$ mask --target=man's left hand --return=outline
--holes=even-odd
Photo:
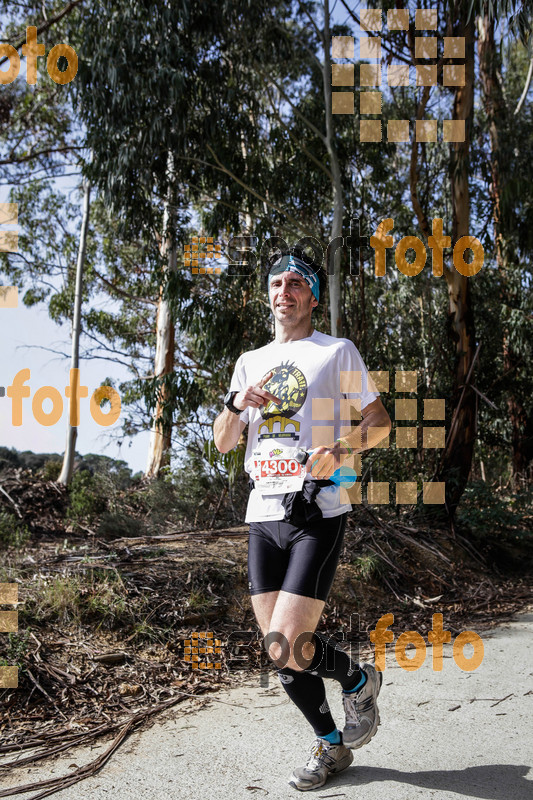
[[[313,450],[306,465],[306,471],[311,473],[312,477],[316,479],[329,479],[333,473],[346,462],[350,455],[348,451],[340,442],[337,442],[330,446],[321,446]]]

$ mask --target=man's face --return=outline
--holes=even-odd
[[[312,309],[319,304],[305,279],[296,273],[286,271],[273,276],[270,281],[269,294],[271,309],[276,320],[282,324],[293,326],[307,318],[310,320]]]

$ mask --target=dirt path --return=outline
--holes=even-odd
[[[309,794],[313,797],[340,797],[369,800],[413,800],[419,798],[441,800],[464,797],[488,800],[525,800],[533,797],[533,776],[530,772],[533,735],[533,612],[518,615],[512,622],[483,634],[484,658],[480,668],[470,673],[462,671],[453,660],[451,646],[445,645],[443,671],[433,672],[430,647],[421,669],[410,673],[397,666],[393,651],[388,658],[379,705],[382,723],[372,743],[357,751],[351,768],[329,779],[327,785]],[[209,699],[197,698],[177,707],[149,730],[134,732],[99,773],[53,796],[59,800],[142,800],[156,800],[221,797],[227,800],[242,800],[255,796],[278,800],[303,796],[286,783],[294,766],[304,764],[314,735],[297,709],[290,703],[273,673],[268,688],[258,686],[257,678],[238,688],[218,692]],[[76,750],[58,760],[0,775],[2,789],[67,774],[89,762],[110,745],[108,741],[94,747]],[[342,727],[342,706],[337,683],[327,681],[328,699],[338,726]],[[34,792],[15,795],[22,800],[34,796]]]

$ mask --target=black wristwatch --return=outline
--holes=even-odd
[[[243,411],[233,405],[233,400],[238,392],[236,391],[229,391],[224,398],[224,404],[228,409],[230,411],[235,414],[240,415]]]

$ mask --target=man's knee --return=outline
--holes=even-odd
[[[311,662],[315,651],[315,645],[313,639],[313,632],[301,632],[296,635],[292,632],[271,631],[264,637],[263,645],[271,661],[280,669],[286,668],[297,672],[305,670]]]

